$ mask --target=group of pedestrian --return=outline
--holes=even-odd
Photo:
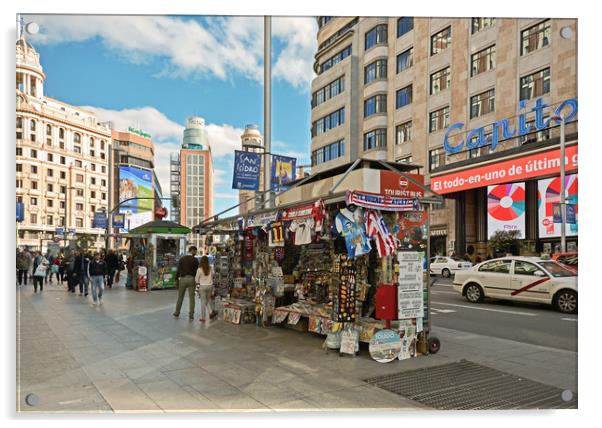
[[[213,269],[210,265],[208,257],[204,255],[199,259],[196,258],[197,250],[196,246],[190,246],[188,255],[182,257],[179,261],[175,278],[178,294],[175,311],[172,315],[177,318],[179,317],[185,294],[188,292],[189,306],[189,320],[193,320],[195,311],[195,293],[200,299],[200,304],[201,310],[200,321],[204,322],[208,319],[214,319],[217,313],[212,309],[213,304],[213,278],[214,274]]]

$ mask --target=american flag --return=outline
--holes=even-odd
[[[390,234],[387,226],[380,212],[375,210],[367,210],[366,225],[367,235],[375,240],[375,241],[379,256],[382,257],[392,254],[397,249],[397,245],[394,236]]]

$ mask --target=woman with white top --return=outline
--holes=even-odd
[[[209,264],[208,256],[201,256],[200,264],[195,277],[195,281],[197,285],[197,294],[199,295],[201,302],[201,314],[200,321],[204,322],[206,318],[211,318],[210,300],[213,289],[213,270]]]

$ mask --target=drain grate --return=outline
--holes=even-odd
[[[437,409],[447,410],[550,409],[566,409],[577,408],[577,397],[574,393],[567,402],[562,397],[563,390],[558,388],[513,375],[465,360],[459,362],[366,379],[363,380],[378,387]]]

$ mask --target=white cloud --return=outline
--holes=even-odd
[[[263,17],[206,17],[203,26],[199,21],[168,16],[142,16],[56,15],[27,15],[26,20],[38,22],[41,32],[30,37],[34,44],[56,44],[66,42],[81,42],[98,37],[109,48],[125,59],[135,63],[145,63],[150,59],[165,58],[169,61],[161,74],[175,77],[212,76],[225,80],[234,72],[261,83],[263,79]],[[313,75],[312,64],[316,46],[317,25],[313,17],[277,17],[272,20],[272,36],[282,42],[283,47],[278,56],[273,56],[274,66],[274,77],[288,82],[293,86],[306,90]]]
[[[214,193],[214,197],[220,199],[228,199],[237,200],[237,202],[239,198],[239,194],[237,191],[233,191],[231,192],[216,192]]]

